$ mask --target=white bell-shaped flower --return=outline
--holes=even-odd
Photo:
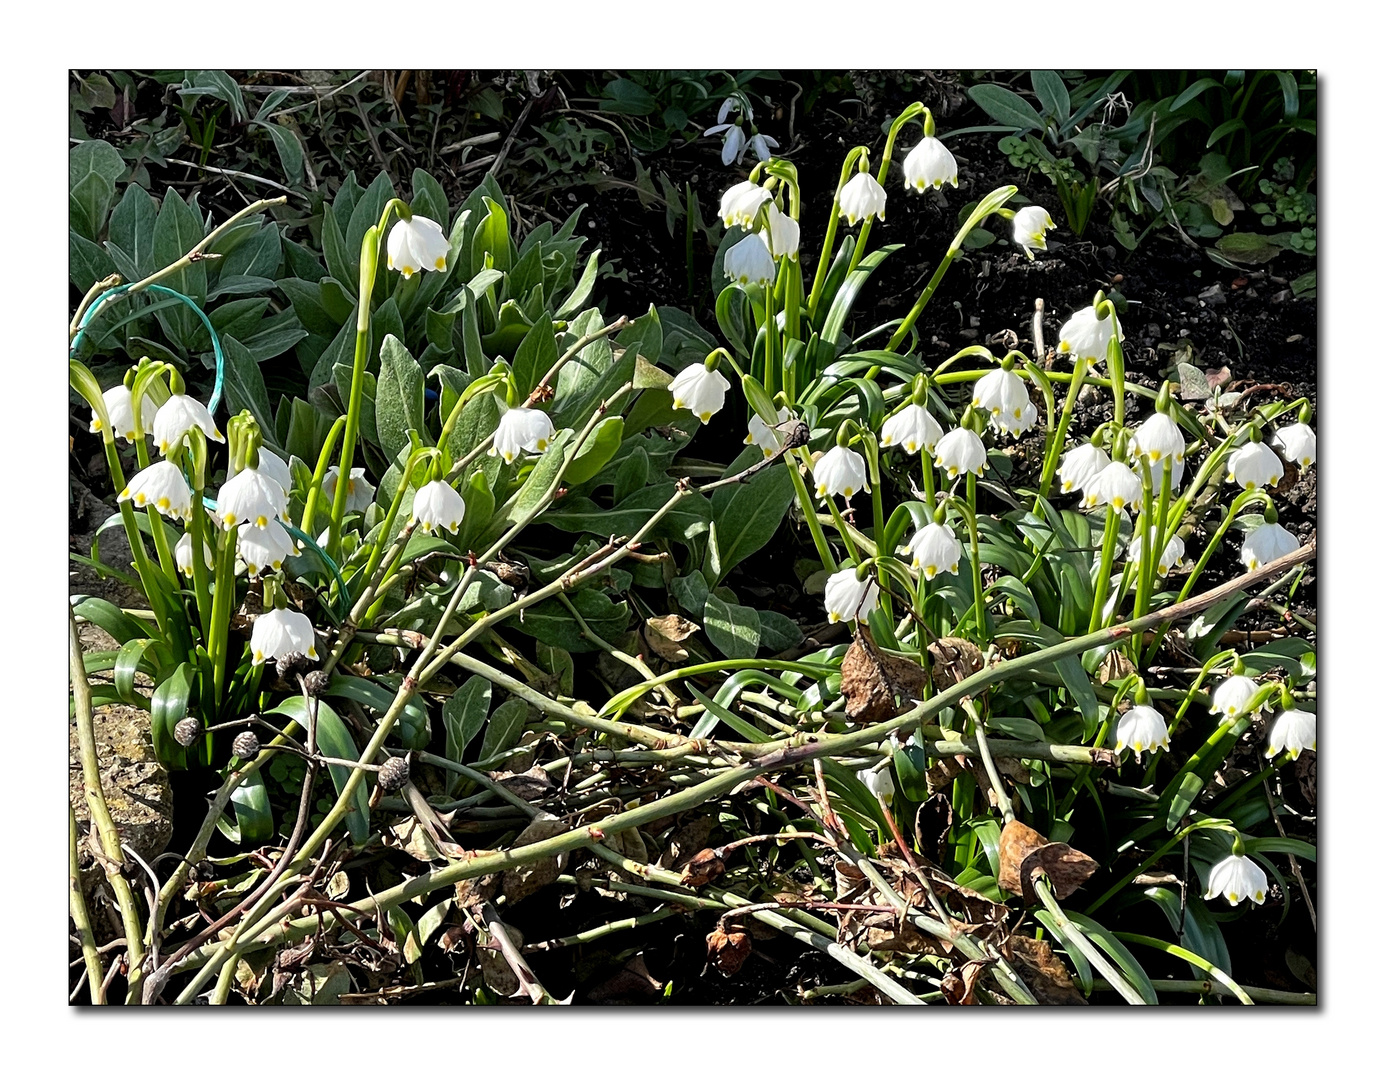
[[[154,506],[161,514],[172,519],[191,520],[192,492],[177,465],[169,461],[159,461],[136,473],[118,497],[118,501],[132,501],[136,507]]]
[[[1258,684],[1252,679],[1243,675],[1231,675],[1222,681],[1216,688],[1212,695],[1212,712],[1225,720],[1233,720],[1244,713],[1259,690]]]
[[[372,505],[376,490],[366,478],[366,468],[352,468],[348,482],[345,507],[347,512],[363,512]],[[331,505],[336,495],[336,490],[339,474],[339,466],[333,465],[326,471],[320,488]]]
[[[260,472],[280,484],[286,495],[290,494],[293,484],[292,472],[287,462],[271,451],[262,446],[258,451],[258,460],[257,467]]]
[[[435,533],[442,528],[456,535],[465,513],[465,502],[459,493],[450,485],[442,480],[434,480],[418,489],[413,500],[410,522],[417,523],[426,533]]]
[[[1277,448],[1287,461],[1303,470],[1316,462],[1316,434],[1309,425],[1299,422],[1279,428],[1270,441]]]
[[[779,147],[779,142],[774,138],[755,132],[748,140],[748,148],[752,150],[758,159],[765,162],[771,158],[771,149]]]
[[[136,433],[132,393],[124,383],[119,383],[102,394],[109,422],[116,438],[133,442],[139,437]],[[140,422],[144,434],[152,434],[154,418],[158,409],[147,393],[143,397]],[[95,410],[92,410],[92,417],[89,428],[90,433],[99,433],[102,429],[102,423]]]
[[[1290,554],[1299,548],[1298,538],[1277,523],[1266,523],[1247,534],[1241,548],[1241,561],[1251,571],[1257,570],[1266,564]]]
[[[242,522],[250,522],[263,528],[272,520],[288,521],[287,510],[288,500],[284,490],[279,483],[258,469],[248,467],[227,480],[218,493],[216,509],[218,519],[224,529],[229,529]]]
[[[152,431],[156,445],[162,455],[166,456],[181,443],[189,430],[197,426],[211,441],[221,442],[225,441],[208,410],[200,401],[183,394],[173,394],[159,409],[155,416]]]
[[[875,216],[884,221],[886,206],[886,191],[868,171],[861,171],[849,180],[839,192],[840,215],[846,218],[848,225],[853,226],[858,222]]]
[[[1247,897],[1259,905],[1264,902],[1268,885],[1267,876],[1258,864],[1247,856],[1233,854],[1212,866],[1204,899],[1211,899],[1223,895],[1233,907]]]
[[[1088,442],[1079,445],[1063,455],[1058,475],[1060,482],[1060,489],[1063,494],[1081,489],[1111,463],[1110,456],[1102,449]]]
[[[445,271],[450,244],[439,223],[417,214],[408,220],[400,219],[393,225],[387,240],[387,266],[408,278],[418,271]]]
[[[928,186],[939,190],[945,182],[958,188],[957,165],[954,157],[941,141],[931,136],[926,136],[909,152],[904,161],[905,188],[924,192]]]
[[[180,572],[187,576],[192,576],[194,571],[193,560],[193,537],[191,533],[185,532],[177,542],[173,551],[176,566]],[[214,561],[212,549],[205,540],[203,544],[204,560],[205,564],[209,570],[214,569]]]
[[[936,442],[934,462],[937,467],[945,469],[950,479],[968,472],[983,477],[987,456],[983,442],[975,432],[965,428],[955,428],[945,434]]]
[[[879,601],[879,587],[871,575],[862,580],[858,578],[856,569],[852,567],[833,573],[827,578],[825,586],[825,605],[828,619],[831,623],[840,622],[867,622],[870,613]]]
[[[720,205],[720,215],[726,228],[731,228],[736,225],[746,230],[751,229],[762,205],[772,198],[771,191],[751,181],[743,181],[734,185],[722,195]]]
[[[1030,400],[1020,411],[1003,411],[997,415],[992,415],[989,421],[992,428],[998,432],[1016,436],[1036,423],[1038,416],[1037,409]]]
[[[1110,340],[1114,337],[1115,327],[1111,319],[1098,317],[1093,306],[1087,306],[1073,313],[1060,329],[1058,351],[1091,363],[1105,359]],[[1119,340],[1124,341],[1122,329]]]
[[[891,772],[886,768],[876,769],[868,768],[857,772],[857,777],[875,797],[881,798],[886,802],[891,802],[894,791],[894,786]]]
[[[914,533],[903,551],[911,555],[911,567],[920,570],[928,581],[943,573],[956,574],[963,547],[950,526],[943,523],[929,522]]]
[[[547,448],[555,434],[551,418],[542,410],[519,407],[508,409],[499,420],[492,446],[487,453],[492,456],[500,455],[508,465],[522,452],[541,453]]]
[[[695,414],[702,424],[707,424],[712,416],[723,408],[726,394],[731,384],[717,369],[711,370],[702,363],[695,363],[685,368],[674,377],[669,385],[673,398],[673,408],[685,408]],[[749,237],[755,243],[760,243],[755,237]]]
[[[990,371],[976,382],[973,393],[972,407],[985,409],[992,417],[1006,414],[1018,418],[1022,416],[1023,409],[1029,402],[1028,388],[1024,380],[1014,372],[998,368]]]
[[[307,616],[299,612],[282,609],[276,609],[257,616],[252,627],[251,644],[253,664],[258,665],[297,652],[314,660],[318,659],[313,624]]]
[[[839,495],[848,500],[856,492],[868,490],[867,472],[864,460],[858,453],[846,447],[836,445],[827,450],[815,464],[813,470],[813,479],[816,486],[816,496],[827,499],[834,495]]]
[[[1140,478],[1127,466],[1119,462],[1112,462],[1085,484],[1083,491],[1082,506],[1088,509],[1103,506],[1122,512],[1127,507],[1135,512],[1139,510],[1143,492]]]
[[[1283,477],[1284,465],[1278,456],[1265,442],[1245,444],[1233,452],[1227,462],[1227,481],[1235,483],[1247,491],[1277,484]]]
[[[884,423],[880,433],[880,446],[885,448],[899,446],[909,453],[915,453],[923,449],[932,452],[943,435],[942,429],[925,406],[909,403],[906,407],[887,419]]]
[[[1142,423],[1134,432],[1131,448],[1132,456],[1159,464],[1166,458],[1171,458],[1175,463],[1183,461],[1186,447],[1180,427],[1167,414],[1156,412]]]
[[[1020,244],[1030,261],[1034,258],[1033,252],[1046,250],[1045,232],[1056,227],[1049,214],[1043,207],[1029,206],[1016,211],[1013,221],[1013,236],[1016,243]]]
[[[1169,737],[1167,724],[1162,715],[1151,706],[1136,704],[1120,716],[1117,727],[1115,750],[1131,749],[1140,757],[1144,751],[1169,750]]]
[[[296,547],[290,535],[277,521],[271,520],[263,527],[247,522],[238,527],[238,556],[252,576],[258,576],[269,570],[279,570],[284,560],[296,553]]]
[[[1300,709],[1288,709],[1278,714],[1269,728],[1269,744],[1265,752],[1266,757],[1273,758],[1286,749],[1292,758],[1297,759],[1304,750],[1316,750],[1316,715]]]
[[[708,136],[723,134],[724,138],[721,150],[721,159],[723,164],[727,166],[733,164],[736,160],[741,162],[746,146],[746,138],[742,128],[735,124],[722,122],[704,130],[703,135]]]
[[[1175,535],[1160,552],[1154,554],[1154,565],[1159,577],[1165,577],[1180,564],[1185,556],[1185,545],[1181,537]],[[1136,536],[1131,543],[1128,550],[1130,561],[1138,563],[1142,553],[1142,537]],[[1158,540],[1156,527],[1151,527],[1150,533],[1152,545],[1156,548]]]
[[[724,260],[724,272],[727,277],[741,285],[767,285],[776,279],[776,266],[766,240],[761,234],[749,234],[726,250]]]
[[[756,444],[762,451],[764,458],[770,458],[782,448],[783,439],[779,433],[764,422],[760,416],[755,413],[749,420],[749,433],[744,441],[746,445]],[[783,407],[777,410],[778,425],[792,419],[793,414],[789,408]]]
[[[764,237],[771,254],[774,258],[787,257],[795,257],[799,251],[800,229],[799,223],[772,203],[768,209],[768,230]]]

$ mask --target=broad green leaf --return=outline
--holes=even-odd
[[[577,485],[585,483],[599,472],[618,450],[623,434],[623,421],[621,416],[610,416],[603,419],[588,436],[563,474],[563,482],[567,485]]]
[[[524,397],[532,392],[558,359],[559,353],[551,320],[543,317],[532,326],[517,349],[512,364],[512,371],[518,393]]]
[[[972,100],[992,118],[1015,129],[1043,131],[1045,127],[1043,119],[1031,105],[1017,93],[1000,86],[988,84],[980,84],[969,88],[968,93]]]
[[[186,760],[185,749],[175,740],[173,730],[176,724],[188,715],[188,705],[197,673],[191,664],[184,662],[157,687],[151,699],[151,737],[156,758],[169,769],[185,768]]]
[[[259,770],[254,770],[232,793],[230,798],[236,818],[237,826],[231,838],[237,843],[253,847],[269,842],[275,835],[275,820],[264,781]],[[230,831],[223,827],[224,832]]]
[[[780,463],[764,469],[747,482],[728,485],[714,491],[710,499],[712,518],[717,533],[719,580],[723,578],[741,561],[764,547],[776,533],[794,497],[793,483],[786,467]],[[760,447],[750,445],[735,459],[723,475],[732,476],[763,458]]]
[[[317,706],[316,744],[325,755],[348,761],[357,761],[360,755],[350,732],[335,710],[325,701],[320,699]],[[369,838],[369,798],[372,785],[370,775],[356,789],[346,818],[349,830],[355,844],[363,844]],[[286,699],[274,709],[268,710],[268,714],[284,716],[296,720],[302,730],[307,731],[308,719],[308,706],[303,696],[297,695]],[[347,766],[330,764],[327,768],[336,791],[341,793],[354,771]],[[344,677],[334,675],[334,683]],[[356,679],[360,683],[367,680]]]
[[[760,626],[760,646],[775,654],[798,645],[805,637],[799,625],[792,619],[780,613],[763,610],[758,610],[758,615]]]
[[[224,359],[224,387],[229,412],[235,414],[244,409],[250,411],[260,426],[263,435],[268,442],[273,442],[276,431],[268,394],[261,371],[254,358],[242,343],[231,337],[222,339]]]
[[[446,731],[446,757],[455,762],[464,764],[464,753],[485,724],[491,703],[492,685],[483,676],[473,675],[443,705],[443,715]],[[457,773],[449,773],[445,793],[452,796],[462,778]]]
[[[158,269],[176,262],[197,245],[205,236],[203,224],[197,212],[171,188],[165,194],[156,219],[153,236],[153,261]],[[158,316],[161,325],[172,340],[186,351],[192,352],[203,328],[195,313],[181,303],[171,308],[159,311]],[[201,306],[206,300],[207,278],[204,262],[195,262],[163,280],[162,284],[189,297]]]
[[[704,628],[712,643],[726,657],[732,659],[742,659],[756,656],[759,646],[761,632],[761,622],[755,609],[728,603],[712,593],[706,599],[704,611]]]
[[[545,515],[545,523],[568,532],[587,532],[604,537],[612,535],[632,536],[648,522],[656,511],[669,501],[675,493],[674,483],[646,486],[611,509],[604,509],[590,499],[571,496]],[[686,540],[702,534],[709,528],[712,513],[709,501],[698,492],[686,495],[669,510],[648,535]]]
[[[567,607],[557,599],[547,599],[525,610],[524,617],[514,615],[505,625],[554,647],[573,652],[592,652],[600,647],[585,636]],[[607,642],[615,642],[626,629],[631,614],[625,604],[616,603],[598,589],[582,588],[569,595],[570,602],[583,618],[593,633]]]
[[[383,342],[380,355],[381,366],[375,398],[375,411],[377,440],[387,458],[394,459],[409,442],[409,432],[414,430],[428,443],[429,437],[424,428],[424,375],[419,364],[397,337],[388,335]]]
[[[298,185],[304,181],[304,151],[295,132],[290,128],[274,122],[256,120],[251,123],[264,130],[270,135],[275,147],[286,182],[291,185]]]
[[[518,742],[531,711],[530,706],[520,698],[512,697],[497,707],[489,719],[483,739],[479,760],[485,760],[498,753],[512,749]]]

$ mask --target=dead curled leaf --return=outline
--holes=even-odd
[[[846,714],[852,722],[868,724],[878,723],[908,711],[913,700],[920,700],[927,681],[926,671],[912,661],[883,653],[856,628],[854,640],[842,660],[841,687],[846,699]]]
[[[700,629],[699,625],[676,614],[647,618],[643,635],[652,652],[665,661],[675,663],[688,659],[690,653],[678,643],[689,637]]]
[[[990,965],[990,960],[971,960],[948,972],[941,980],[941,989],[948,1004],[955,1005],[970,1005],[976,1003],[975,986]]]
[[[740,970],[752,951],[752,938],[741,927],[731,926],[727,930],[721,925],[707,936],[707,955],[709,960],[723,974],[727,976],[735,974]]]
[[[953,637],[947,637],[938,639],[927,647],[933,661],[932,672],[933,685],[939,690],[956,684],[983,668],[983,657],[979,648],[969,640]]]
[[[1002,889],[1022,896],[1027,903],[1037,903],[1034,882],[1038,874],[1046,874],[1051,883],[1057,900],[1066,899],[1098,870],[1098,864],[1087,855],[1063,843],[1049,842],[1046,837],[1015,819],[1004,826],[1000,838],[998,884]]]
[[[683,869],[680,884],[687,887],[698,888],[712,881],[724,872],[725,864],[713,849],[705,848],[694,855]]]
[[[1075,987],[1066,968],[1056,956],[1047,942],[1016,935],[1008,939],[1003,951],[1039,1003],[1046,1005],[1085,1005],[1089,1002]]]

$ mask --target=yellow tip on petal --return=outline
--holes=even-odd
[[[436,270],[443,271],[446,267],[446,261],[444,257],[441,257],[436,260],[435,267]]]
[[[257,527],[264,528],[268,525],[268,519],[263,515],[259,515],[256,520]]]

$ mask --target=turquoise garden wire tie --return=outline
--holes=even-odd
[[[193,299],[173,289],[157,284],[148,284],[142,290],[156,292],[181,301],[195,313],[209,334],[215,359],[215,382],[207,405],[209,413],[215,415],[221,399],[224,382],[225,360],[219,336],[205,313]],[[291,524],[285,523],[284,527],[293,537],[312,551],[332,576],[336,589],[332,607],[325,606],[338,624],[347,618],[347,593],[340,569],[334,560],[307,534]],[[70,345],[70,357],[75,357],[91,320],[108,302],[120,296],[129,294],[134,284],[125,284],[105,290],[86,310]],[[206,509],[215,510],[216,501],[205,496],[203,502]]]

